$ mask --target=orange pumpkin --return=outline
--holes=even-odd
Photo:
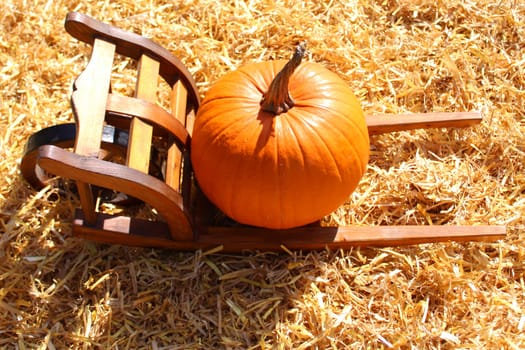
[[[208,91],[198,111],[194,127],[191,149],[192,163],[197,181],[205,195],[228,216],[242,224],[278,229],[282,229],[305,225],[320,219],[334,210],[346,200],[356,187],[366,168],[369,155],[369,142],[367,126],[358,101],[346,83],[339,77],[319,64],[311,62],[300,63],[306,49],[300,44],[289,62],[278,60],[246,65],[218,80]]]

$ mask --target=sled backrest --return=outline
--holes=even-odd
[[[162,163],[165,170],[162,177],[166,184],[181,194],[184,206],[188,206],[191,189],[191,168],[189,149],[194,116],[199,104],[199,97],[195,82],[188,71],[180,61],[168,51],[152,41],[136,34],[124,31],[81,14],[73,12],[68,14],[65,24],[66,30],[74,37],[93,46],[90,60],[84,71],[76,79],[71,100],[77,126],[77,134],[74,151],[78,155],[94,157],[100,157],[104,126],[111,125],[128,131],[128,142],[125,166],[145,173],[149,171],[154,140],[160,138],[165,146],[161,153],[165,155]],[[115,53],[137,61],[137,77],[133,96],[127,96],[111,93],[111,82]],[[96,220],[95,200],[91,186],[88,182],[76,181],[86,222],[90,223]],[[169,111],[156,102],[159,76],[170,86],[170,96]]]

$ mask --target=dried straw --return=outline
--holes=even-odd
[[[456,0],[320,1],[147,1],[91,2],[6,0],[0,6],[0,130],[0,226],[0,347],[24,349],[89,349],[93,348],[204,349],[414,348],[421,349],[482,348],[525,348],[525,217],[525,4],[521,1]],[[194,76],[202,93],[220,76],[246,62],[289,57],[291,47],[299,40],[308,40],[309,57],[336,72],[353,88],[367,113],[481,110],[486,120],[479,126],[463,130],[434,130],[403,132],[373,137],[370,167],[356,193],[326,220],[338,224],[388,225],[403,224],[507,224],[510,236],[500,243],[438,244],[365,250],[267,253],[224,255],[208,252],[189,253],[99,245],[71,237],[70,221],[78,201],[73,192],[50,186],[36,193],[20,178],[18,166],[27,136],[45,126],[73,120],[68,101],[72,82],[85,66],[89,51],[87,47],[66,35],[61,22],[72,9],[154,39],[182,59]],[[127,89],[131,64],[125,61],[115,69],[115,89]]]

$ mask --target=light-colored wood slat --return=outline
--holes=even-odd
[[[182,158],[181,153],[176,144],[172,144],[168,150],[166,169],[166,183],[176,190],[180,190],[180,180],[182,165]],[[186,113],[187,91],[183,83],[179,80],[173,86],[171,94],[171,108],[173,116],[177,119],[184,125],[186,125]]]
[[[91,58],[85,70],[79,75],[74,84],[74,91],[72,95],[72,103],[77,125],[77,132],[74,149],[75,153],[86,156],[94,157],[98,157],[101,147],[102,132],[104,124],[104,120],[107,95],[109,90],[112,66],[115,53],[115,45],[103,40],[95,39]],[[96,219],[96,204],[90,184],[80,181],[76,183],[79,194],[81,204],[86,216],[86,221],[92,224]]]
[[[130,134],[126,164],[131,168],[147,173],[149,168],[150,154],[152,135],[152,130],[151,126],[136,117],[132,119],[130,127]]]
[[[195,109],[191,109],[188,113],[186,117],[186,128],[190,136],[192,136],[193,131],[195,122],[196,113]]]
[[[433,128],[466,127],[478,124],[482,121],[482,115],[478,112],[436,112],[434,113],[417,113],[409,114],[387,115],[370,115],[366,116],[366,121],[368,126],[369,134],[372,135],[392,132],[405,130],[429,128]]]
[[[150,152],[152,141],[153,127],[136,117],[131,120],[129,143],[126,164],[130,167],[148,174],[150,156]],[[135,93],[135,97],[151,102],[156,102],[156,97],[158,81],[158,77],[160,65],[158,61],[146,55],[142,55],[138,64],[138,73]]]
[[[77,126],[77,135],[75,145],[75,153],[87,156],[97,157],[100,149],[105,112],[107,96],[109,90],[111,73],[115,49],[115,45],[99,39],[95,39],[91,58],[85,70],[79,75],[74,84],[75,91],[72,94],[72,103],[75,114]]]

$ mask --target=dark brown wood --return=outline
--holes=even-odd
[[[86,15],[76,12],[71,12],[67,14],[65,22],[65,28],[68,33],[80,40],[93,46],[94,38],[100,38],[116,44],[117,48],[117,53],[134,59],[138,61],[143,53],[157,59],[160,63],[160,74],[165,81],[172,87],[180,78],[188,88],[190,104],[195,108],[200,104],[200,98],[196,84],[190,73],[181,61],[167,50],[153,41],[137,34],[126,31],[114,26],[101,22]]]
[[[229,250],[238,251],[252,247],[263,250],[278,250],[283,245],[290,249],[300,249],[309,250],[327,247],[336,249],[343,248],[347,249],[354,246],[391,246],[450,241],[490,241],[504,238],[506,231],[504,227],[498,226],[448,226],[444,225],[434,226],[351,226],[329,227],[304,227],[282,231],[277,231],[254,228],[242,228],[208,227],[199,232],[199,241],[211,246],[216,242],[222,242]]]

